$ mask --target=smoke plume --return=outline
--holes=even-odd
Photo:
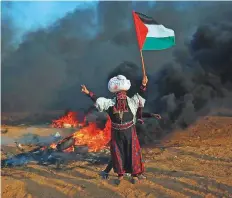
[[[152,6],[147,2],[98,2],[97,11],[92,9],[78,10],[68,14],[49,27],[28,33],[24,38],[22,43],[13,52],[9,53],[4,46],[2,54],[7,54],[3,60],[2,65],[2,111],[36,111],[69,108],[75,110],[88,107],[92,103],[80,93],[79,85],[84,84],[98,95],[107,95],[107,81],[111,76],[119,73],[124,74],[133,82],[132,91],[141,81],[141,63],[131,13],[133,9],[154,17],[158,21],[168,27],[174,29],[176,36],[176,45],[173,49],[151,52],[144,52],[145,63],[149,79],[148,102],[145,110],[159,112],[167,119],[182,126],[186,126],[195,120],[198,115],[209,112],[211,107],[215,105],[215,101],[223,101],[219,104],[224,106],[230,96],[232,73],[231,67],[232,61],[232,11],[230,2],[190,2],[186,3],[168,2],[158,2]],[[3,32],[8,30],[6,26],[7,22],[2,20]],[[2,37],[4,43],[9,38]]]

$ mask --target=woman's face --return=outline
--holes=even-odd
[[[122,93],[128,94],[127,93],[127,91],[122,91],[114,93],[114,96],[117,96],[117,94]]]

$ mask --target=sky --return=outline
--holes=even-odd
[[[2,14],[11,18],[15,27],[18,29],[18,34],[16,39],[20,39],[26,32],[30,31],[34,31],[39,28],[44,28],[50,25],[60,18],[64,17],[68,13],[73,11],[76,9],[83,9],[91,7],[95,8],[98,3],[97,1],[89,1],[85,2],[75,1],[66,2],[58,1],[23,1],[25,2],[14,1],[10,2],[8,1],[6,2],[1,2],[2,6]]]
[[[12,19],[13,23],[17,30],[18,35],[14,35],[16,41],[20,41],[24,34],[30,31],[34,31],[40,28],[45,28],[50,25],[54,23],[58,19],[63,17],[70,12],[72,12],[76,9],[82,9],[91,8],[96,9],[99,1],[91,1],[86,1],[23,1],[9,1],[1,2],[2,8],[2,15],[10,17]],[[151,6],[155,5],[155,0],[149,0]],[[182,3],[177,6],[181,9],[186,3]],[[96,19],[97,21],[97,16]]]

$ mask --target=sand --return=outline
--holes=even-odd
[[[129,178],[125,178],[119,186],[114,185],[114,180],[117,176],[112,172],[109,180],[102,180],[98,174],[106,165],[93,165],[86,162],[71,162],[59,170],[52,166],[43,166],[35,164],[30,164],[24,167],[4,168],[1,170],[2,178],[2,198],[50,198],[81,197],[110,198],[116,197],[141,198],[145,197],[149,198],[156,197],[160,198],[171,197],[181,198],[182,197],[205,197],[209,198],[218,197],[232,197],[232,117],[218,117],[204,117],[200,119],[186,130],[178,130],[164,138],[160,144],[152,147],[143,148],[143,155],[146,161],[146,172],[147,180],[137,184],[131,184]],[[23,135],[28,127],[24,126],[7,126],[8,132],[0,136],[12,139]],[[49,134],[54,133],[54,129],[34,127],[33,133],[45,136]],[[13,149],[14,145],[10,143],[5,149]]]

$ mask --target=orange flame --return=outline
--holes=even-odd
[[[74,147],[77,146],[87,145],[89,149],[90,152],[96,152],[102,149],[107,148],[107,145],[111,138],[111,121],[109,117],[108,118],[108,119],[103,130],[98,128],[96,124],[97,123],[89,123],[89,125],[84,127],[72,134],[72,138],[74,138],[74,145],[73,145],[62,152],[74,152]],[[78,115],[74,112],[69,112],[67,115],[62,117],[58,120],[53,121],[53,127],[57,127],[62,128],[64,123],[65,124],[69,124],[76,127],[79,122],[77,119],[76,115]],[[50,148],[56,148],[56,143],[55,145],[54,143],[50,145]],[[65,139],[60,141],[60,142],[65,141]]]
[[[72,127],[77,127],[79,123],[78,119],[77,118],[77,113],[75,112],[69,111],[71,112],[69,112],[64,116],[63,116],[57,120],[53,120],[52,123],[52,127],[57,128],[62,128],[66,125],[64,124],[69,125]]]
[[[89,149],[90,152],[96,152],[102,149],[106,148],[107,143],[110,141],[111,137],[111,122],[109,117],[103,130],[97,128],[96,123],[90,123],[89,126],[85,127],[78,131],[73,134],[73,137],[75,141],[75,145],[87,145]]]

